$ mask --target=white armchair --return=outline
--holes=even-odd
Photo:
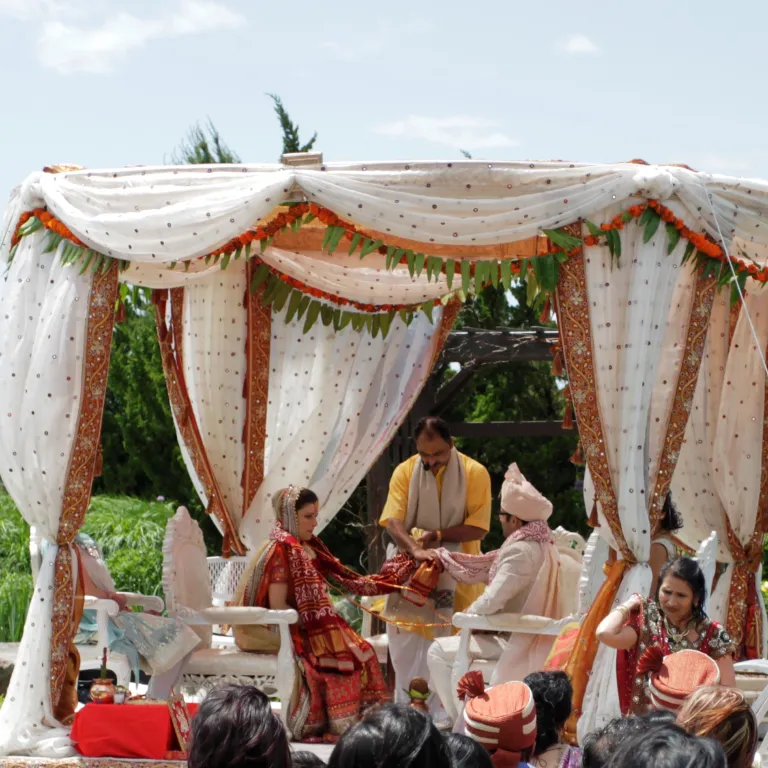
[[[254,685],[268,695],[281,699],[281,719],[287,725],[288,704],[293,690],[295,675],[293,648],[289,626],[299,621],[295,610],[278,611],[252,607],[214,607],[205,548],[200,528],[183,506],[167,524],[164,548],[163,583],[169,615],[178,617],[193,628],[203,641],[191,655],[184,669],[181,684],[183,695],[201,698],[217,685],[234,682]],[[278,625],[281,643],[278,654],[244,652],[234,647],[212,647],[212,626],[223,625]]]
[[[560,554],[561,566],[561,611],[565,616],[559,620],[541,616],[517,614],[507,614],[479,615],[459,612],[453,615],[452,624],[460,630],[460,640],[452,675],[453,706],[457,712],[461,709],[455,693],[459,680],[469,670],[481,670],[487,683],[490,679],[497,660],[471,658],[470,643],[472,632],[482,631],[503,632],[552,636],[552,643],[568,623],[578,620],[579,590],[579,579],[586,543],[580,535],[558,527],[553,533],[553,538]]]

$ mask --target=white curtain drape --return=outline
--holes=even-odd
[[[2,397],[0,456],[0,477],[23,516],[48,545],[38,575],[10,685],[0,712],[0,754],[28,753],[43,756],[66,756],[70,748],[67,729],[56,728],[50,697],[50,648],[56,542],[70,456],[72,452],[80,407],[91,276],[62,266],[54,254],[41,254],[42,232],[23,239],[13,263],[0,279],[0,390]]]
[[[249,549],[258,546],[268,534],[272,524],[270,497],[275,491],[290,483],[311,487],[321,499],[320,530],[332,519],[387,445],[409,411],[429,375],[437,345],[443,308],[435,309],[434,324],[420,314],[409,327],[396,318],[386,339],[357,333],[348,326],[341,333],[318,323],[307,336],[302,333],[301,322],[286,324],[278,317],[273,317],[264,480],[241,526],[241,536]]]
[[[668,256],[668,241],[663,227],[645,244],[642,228],[631,224],[621,232],[622,253],[620,266],[612,265],[608,247],[591,247],[584,250],[597,399],[602,423],[606,457],[616,498],[620,528],[628,548],[636,562],[625,574],[617,599],[622,600],[635,592],[647,595],[652,577],[647,562],[650,552],[649,504],[656,482],[680,366],[681,346],[685,339],[696,276],[691,267],[680,267],[685,244],[680,242]],[[620,713],[615,673],[616,651],[600,645],[584,701],[578,727],[579,738]],[[614,206],[601,213],[596,223],[611,220],[622,209]]]
[[[295,183],[311,201],[329,207],[339,215],[382,232],[419,241],[469,246],[520,240],[538,234],[542,228],[557,228],[638,196],[664,201],[673,197],[680,201],[687,226],[720,238],[711,210],[715,211],[725,236],[740,236],[746,244],[768,242],[768,183],[752,180],[738,180],[675,168],[629,164],[595,165],[546,162],[541,163],[464,161],[447,163],[334,163],[319,169],[259,165],[154,167],[30,175],[22,186],[22,201],[25,208],[44,206],[64,221],[81,240],[101,252],[131,261],[160,262],[184,260],[207,253],[245,230],[288,197]]]

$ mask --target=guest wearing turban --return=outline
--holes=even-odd
[[[547,522],[552,513],[552,505],[523,475],[514,462],[507,471],[501,493],[500,523],[506,539],[500,549],[483,555],[474,556],[438,548],[435,554],[446,570],[459,584],[487,584],[485,591],[466,609],[467,613],[482,615],[509,613],[536,615],[556,619],[562,618],[563,612],[560,602],[560,558]],[[472,660],[491,662],[493,669],[490,679],[492,685],[523,678],[532,671],[541,669],[551,648],[553,638],[533,634],[477,633],[472,636],[469,649]],[[459,636],[438,638],[430,647],[428,661],[433,685],[450,717],[454,719],[458,716],[452,694],[452,671],[459,645]]]

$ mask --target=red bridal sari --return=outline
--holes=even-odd
[[[622,716],[643,714],[653,708],[648,693],[648,673],[638,672],[638,663],[643,654],[649,649],[654,647],[659,648],[665,656],[687,648],[703,652],[715,660],[735,652],[735,645],[728,634],[721,625],[705,616],[699,619],[693,628],[699,637],[693,641],[685,639],[676,642],[669,634],[663,614],[655,601],[643,598],[642,607],[630,616],[624,626],[631,626],[637,633],[638,641],[634,647],[626,651],[618,650],[617,655],[617,674],[618,690]]]
[[[255,558],[255,564],[245,575],[238,603],[247,606],[269,607],[269,587],[273,584],[288,584],[288,604],[297,610],[301,621],[290,628],[299,676],[299,684],[290,703],[288,722],[296,740],[316,739],[329,735],[338,736],[355,723],[368,707],[390,700],[390,695],[374,651],[336,612],[329,596],[326,580],[346,591],[360,595],[388,594],[407,584],[421,595],[429,594],[437,578],[437,568],[419,564],[402,554],[386,562],[379,574],[364,577],[345,566],[314,536],[308,543],[316,556],[312,559],[297,539],[278,524],[273,529],[268,544]]]

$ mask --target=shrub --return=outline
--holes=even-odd
[[[0,581],[0,642],[20,642],[28,608],[33,592],[32,576],[28,573],[5,572]]]

